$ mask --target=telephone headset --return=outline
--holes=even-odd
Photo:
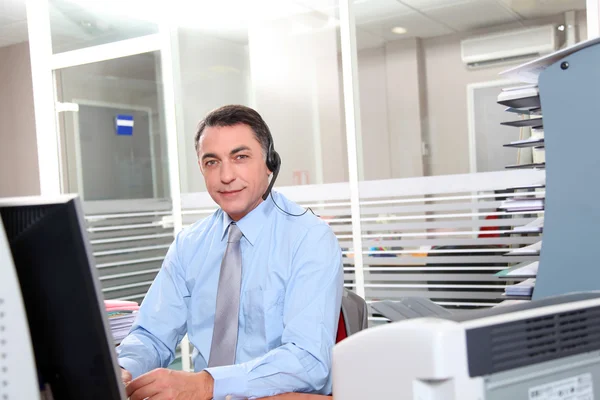
[[[271,199],[277,208],[284,213],[290,216],[299,217],[305,215],[309,210],[316,215],[311,208],[307,208],[303,213],[299,214],[293,214],[288,212],[284,210],[276,203],[272,193],[272,189],[279,173],[281,165],[281,159],[278,153],[274,150],[273,140],[270,132],[267,127],[268,137],[268,143],[269,141],[268,150],[266,156],[266,162],[267,168],[273,173],[272,178],[266,191],[261,198],[265,201],[270,194]]]

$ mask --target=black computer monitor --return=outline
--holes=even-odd
[[[27,315],[40,385],[50,389],[54,400],[84,399],[91,400],[109,400],[125,398],[113,343],[105,313],[94,264],[84,227],[83,215],[79,199],[73,196],[63,196],[56,200],[45,200],[41,198],[28,198],[0,200],[0,213],[14,261]]]

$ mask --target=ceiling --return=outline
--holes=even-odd
[[[373,7],[369,10],[360,11],[360,6],[367,8],[368,2],[362,3],[357,6],[356,16],[357,26],[357,39],[360,47],[372,47],[386,41],[397,40],[400,36],[392,32],[392,28],[401,27],[406,29],[406,33],[401,37],[419,37],[424,38],[445,35],[460,32],[467,32],[490,26],[514,23],[522,23],[527,20],[560,14],[572,10],[585,10],[585,0],[376,0],[378,7]]]
[[[0,0],[0,47],[22,42],[27,40],[28,35],[27,30],[26,16],[24,0]]]
[[[584,10],[586,0],[354,0],[354,10],[357,26],[357,39],[361,48],[376,46],[386,41],[407,37],[431,37],[469,31],[501,24],[522,22],[526,20],[559,14],[571,10]],[[157,32],[157,24],[150,22],[155,15],[145,15],[125,9],[123,5],[136,0],[113,0],[119,7],[110,7],[111,0],[101,2],[88,0],[50,0],[50,9],[53,32],[54,51],[64,51]],[[315,12],[328,17],[338,18],[337,0],[240,0],[213,0],[209,5],[201,5],[197,7],[213,7],[213,16],[207,13],[180,13],[178,17],[189,14],[188,24],[216,30],[235,41],[247,41],[247,30],[248,20],[257,16],[272,18]],[[24,0],[0,0],[0,47],[28,40]],[[227,16],[227,22],[233,23],[229,28],[221,21],[216,21],[214,14]],[[392,27],[403,27],[407,32],[401,36],[392,32]],[[238,10],[237,15],[232,15],[231,10]],[[115,8],[119,10],[120,14],[114,13]],[[135,14],[139,19],[130,18]],[[104,8],[93,9],[99,5]],[[181,5],[189,4],[182,1]]]

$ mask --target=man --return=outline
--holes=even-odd
[[[134,327],[118,348],[118,358],[130,400],[257,398],[288,392],[308,392],[326,394],[331,392],[331,353],[337,328],[343,285],[341,252],[336,238],[327,224],[278,193],[269,194],[269,175],[278,173],[280,160],[274,149],[269,129],[259,114],[250,108],[231,105],[214,110],[200,123],[195,139],[198,162],[210,195],[220,207],[214,214],[178,234],[167,254],[160,271],[143,301]],[[174,356],[176,346],[186,333],[194,347],[194,373],[166,370]]]

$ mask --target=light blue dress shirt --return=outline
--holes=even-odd
[[[132,330],[117,349],[119,364],[132,373],[134,378],[156,368],[168,366],[174,358],[176,346],[186,333],[194,347],[193,360],[195,371],[207,370],[214,377],[214,399],[264,397],[287,392],[331,393],[332,350],[337,332],[343,286],[343,272],[340,247],[335,235],[326,223],[309,212],[300,217],[288,216],[276,208],[270,197],[236,223],[241,230],[242,274],[236,365],[207,368],[212,338],[220,264],[226,248],[230,217],[221,210],[178,234],[166,256],[161,269],[145,297]],[[274,191],[277,204],[289,213],[300,214],[304,209]]]

